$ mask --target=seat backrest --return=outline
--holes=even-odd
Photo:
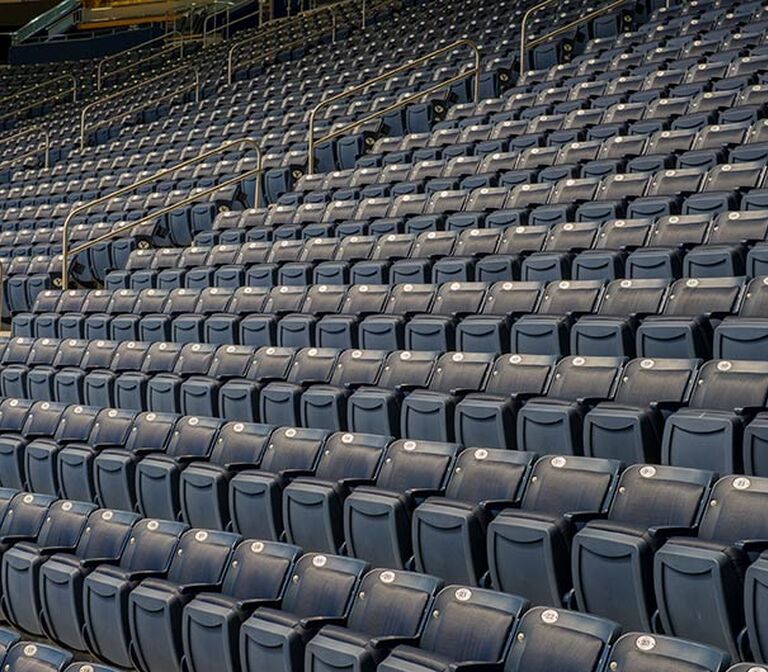
[[[683,316],[690,317],[707,314],[728,314],[736,311],[744,286],[744,278],[729,277],[727,278],[694,278],[680,279],[673,283],[664,311],[664,315]]]
[[[525,452],[495,449],[476,448],[462,451],[453,470],[444,495],[451,499],[458,500],[473,504],[492,500],[515,501],[519,499],[536,456]]]
[[[168,372],[173,370],[184,346],[180,343],[168,342],[156,342],[151,344],[145,356],[141,367],[141,371],[148,374]]]
[[[421,649],[438,654],[453,662],[475,661],[496,662],[504,658],[519,618],[528,606],[527,601],[523,598],[485,589],[452,585],[445,588],[437,595],[433,607],[433,617],[428,620],[419,645]]]
[[[116,349],[109,368],[113,371],[117,373],[129,371],[136,371],[141,369],[151,344],[143,342],[127,341],[121,341]]]
[[[398,440],[391,444],[387,449],[384,461],[376,481],[377,487],[394,492],[403,492],[415,489],[436,489],[442,487],[460,449],[459,445],[450,443],[408,440]]]
[[[622,635],[612,649],[609,658],[609,669],[617,669],[626,672],[725,672],[730,658],[725,652],[703,644],[675,638],[634,632]],[[762,668],[751,668],[756,672]]]
[[[690,406],[694,408],[731,411],[743,408],[763,408],[768,402],[768,362],[748,362],[736,360],[712,360],[704,363],[699,372],[690,401]]]
[[[312,348],[304,348],[297,353],[290,370],[287,381],[299,384],[320,383],[328,383],[332,377],[339,354],[338,350],[330,348]]]
[[[179,585],[202,584],[211,585],[220,584],[228,567],[233,550],[241,539],[237,534],[219,531],[192,529],[185,532],[181,537],[171,563],[167,578],[170,582]]]
[[[255,348],[241,345],[222,345],[216,351],[208,373],[210,377],[216,379],[242,377],[246,374],[251,365],[255,352]]]
[[[210,458],[212,463],[229,468],[236,466],[257,466],[260,462],[274,427],[268,425],[253,423],[229,422],[222,427],[217,436]]]
[[[51,645],[23,641],[19,641],[10,648],[4,662],[4,669],[15,672],[62,672],[73,659],[73,653]]]
[[[181,535],[189,528],[186,524],[176,522],[142,519],[134,525],[127,547],[121,558],[120,567],[129,571],[166,571],[170,565]]]
[[[77,339],[65,339],[60,345],[54,360],[54,366],[61,368],[66,367],[79,367],[85,354],[89,341]]]
[[[60,442],[75,441],[85,441],[89,436],[95,423],[100,408],[91,406],[69,405],[62,414],[53,438]]]
[[[4,350],[2,357],[2,364],[5,366],[13,364],[25,364],[34,345],[35,339],[28,337],[14,337],[9,340]]]
[[[150,412],[139,413],[133,423],[125,448],[131,452],[147,452],[164,451],[179,419],[179,415],[164,413]]]
[[[268,288],[258,287],[238,287],[235,291],[228,308],[228,312],[232,314],[249,314],[256,313],[261,311],[267,299],[269,292]]]
[[[88,440],[89,444],[96,448],[124,447],[130,435],[137,415],[136,411],[125,409],[103,408],[97,415]]]
[[[51,401],[37,401],[30,409],[21,431],[23,435],[30,439],[42,436],[54,436],[62,416],[67,409],[67,404],[63,404]]]
[[[5,433],[21,431],[27,418],[28,413],[33,406],[35,402],[31,400],[15,399],[6,399],[0,403],[0,431]]]
[[[131,533],[132,527],[140,517],[138,514],[107,509],[100,509],[90,514],[87,525],[80,538],[74,553],[81,559],[100,558],[117,560],[121,555]]]
[[[338,481],[350,479],[357,480],[374,479],[386,448],[392,437],[344,432],[337,432],[328,438],[317,466],[316,474],[317,478],[327,481]]]
[[[560,672],[578,672],[602,670],[610,646],[620,634],[620,625],[592,615],[544,607],[534,607],[525,614],[520,621],[517,633],[504,667],[504,672],[538,672],[542,670],[556,670]]]
[[[296,350],[292,348],[266,346],[258,349],[255,353],[251,367],[247,374],[247,379],[258,381],[274,379],[279,380],[284,380],[287,376],[290,370],[296,354]]]
[[[166,450],[167,455],[178,458],[205,457],[209,456],[214,447],[215,441],[224,421],[215,418],[192,416],[184,416],[176,424]]]
[[[173,372],[179,375],[203,375],[207,374],[215,356],[217,348],[215,344],[201,343],[187,343],[182,349],[176,361]]]
[[[438,360],[435,371],[429,385],[430,390],[448,394],[455,390],[465,390],[474,391],[482,389],[486,378],[493,364],[494,356],[487,353],[456,352],[443,354]]]
[[[610,398],[621,371],[623,358],[570,356],[560,360],[556,366],[547,396],[551,398],[567,400],[592,399],[605,399]]]
[[[739,314],[742,317],[764,317],[768,312],[768,276],[754,278],[748,285],[745,291],[744,298]]]
[[[618,317],[632,315],[655,314],[662,311],[669,289],[669,284],[667,280],[659,279],[625,279],[611,281],[606,288],[598,313],[602,315]]]
[[[427,611],[437,591],[442,586],[442,580],[432,576],[411,572],[375,569],[367,573],[363,578],[345,626],[354,631],[377,637],[413,637],[418,635],[427,617]]]
[[[59,500],[51,505],[37,537],[37,545],[43,550],[52,548],[63,549],[71,549],[75,548],[88,522],[88,518],[96,510],[96,505],[84,502],[63,500]]]
[[[329,433],[325,430],[304,428],[282,427],[273,432],[264,452],[260,468],[264,471],[275,474],[290,470],[300,470],[304,471],[313,469],[317,463],[321,451]]]
[[[342,285],[323,285],[312,285],[308,291],[301,308],[302,313],[319,315],[324,314],[334,314],[340,311],[346,297],[347,287]]]
[[[344,388],[354,386],[375,384],[383,367],[387,352],[375,350],[355,350],[344,350],[339,357],[331,381],[331,385]]]
[[[282,610],[302,618],[315,617],[338,617],[346,614],[361,577],[367,568],[367,563],[353,558],[309,553],[303,556],[297,561],[292,577],[284,594],[281,606]]]
[[[365,313],[370,313],[374,314],[383,312],[387,304],[390,294],[391,289],[389,285],[371,285],[361,284],[350,287],[347,293],[341,312],[345,314],[355,315]]]
[[[295,563],[302,553],[300,547],[276,542],[247,540],[242,542],[236,547],[222,584],[222,593],[241,600],[275,600],[280,598],[286,586]]]
[[[611,460],[569,456],[545,456],[538,460],[534,467],[521,503],[521,508],[530,511],[540,511],[561,515],[577,512],[599,512],[605,510],[613,495],[620,466],[618,462]]]
[[[485,389],[485,393],[497,395],[540,395],[545,392],[550,381],[556,358],[552,356],[538,355],[505,354],[497,358],[488,377]]]
[[[431,313],[447,316],[478,313],[481,309],[487,288],[486,283],[476,282],[451,282],[441,285],[431,309]]]
[[[644,407],[656,402],[682,403],[687,400],[698,368],[698,360],[670,359],[654,359],[646,358],[631,360],[625,368],[618,385],[614,399],[615,403]]]
[[[698,522],[714,478],[714,473],[699,470],[667,466],[647,465],[632,465],[624,471],[619,481],[617,494],[612,503],[608,514],[609,520],[643,528],[672,527],[692,527]]]
[[[545,288],[543,296],[536,312],[543,314],[565,315],[576,313],[592,313],[598,305],[603,292],[603,281],[589,280],[578,281],[562,280],[550,282]]]
[[[538,305],[544,286],[538,282],[523,282],[501,281],[493,284],[490,288],[484,302],[482,313],[492,315],[518,315],[534,312]]]
[[[11,500],[0,524],[0,539],[19,537],[35,537],[39,532],[44,522],[51,504],[56,501],[54,497],[30,493],[20,493]]]
[[[717,481],[712,490],[698,533],[699,538],[716,541],[732,545],[740,540],[759,540],[768,538],[768,517],[764,513],[768,504],[768,478],[737,476],[727,476]]]
[[[430,284],[418,284],[407,283],[396,285],[392,290],[385,310],[386,314],[405,315],[428,312],[437,293],[437,286]]]
[[[437,353],[425,351],[395,351],[388,356],[377,385],[383,389],[392,389],[401,386],[426,387],[434,370],[437,357]]]

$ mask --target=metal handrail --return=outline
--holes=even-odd
[[[592,19],[609,12],[628,2],[630,0],[615,0],[610,3],[557,28],[548,33],[533,40],[526,44],[526,23],[529,16],[541,9],[552,4],[558,0],[544,0],[544,1],[528,10],[523,17],[521,25],[520,58],[519,71],[520,69],[520,76],[524,76],[526,69],[526,54],[528,49],[537,46],[592,20]]]
[[[231,8],[233,3],[227,0],[223,2],[217,1],[214,5],[223,6],[207,15],[203,21],[202,38],[203,47],[207,46],[208,32],[208,24],[211,19],[224,14],[226,15],[226,22],[222,28],[227,28],[227,38],[229,35],[228,30],[230,23]],[[215,32],[215,21],[214,23],[214,27],[211,32]]]
[[[46,169],[49,167],[50,157],[51,136],[48,130],[39,126],[32,126],[10,136],[0,138],[0,145],[28,135],[36,134],[41,134],[44,139],[44,166]],[[15,163],[19,160],[38,154],[39,144],[38,149],[34,149],[24,154],[18,155],[6,161],[0,162],[0,167]]]
[[[38,89],[49,86],[54,83],[62,80],[66,80],[72,82],[72,88],[64,90],[50,96],[35,101],[35,102],[20,109],[15,110],[0,117],[0,121],[7,119],[16,117],[23,113],[47,102],[58,99],[64,94],[72,93],[72,102],[76,102],[78,85],[77,78],[72,74],[65,74],[57,77],[24,89],[0,101],[0,107],[4,107],[8,103],[21,96]]]
[[[96,87],[97,91],[101,91],[104,77],[103,70],[106,63],[124,55],[139,48],[145,48],[154,43],[160,41],[164,41],[174,35],[180,36],[179,44],[174,44],[164,47],[157,52],[151,55],[126,65],[111,72],[107,73],[109,77],[133,68],[141,64],[155,59],[165,53],[180,48],[180,54],[183,58],[184,52],[184,36],[179,30],[172,30],[141,44],[111,55],[101,59],[97,65],[97,82]]]
[[[361,2],[361,0],[340,0],[340,1],[302,12],[294,16],[289,18],[271,22],[266,29],[267,33],[259,32],[244,39],[239,41],[229,49],[227,57],[227,81],[231,86],[232,82],[234,65],[234,55],[237,50],[248,44],[262,40],[267,35],[291,24],[295,23],[299,23],[309,16],[325,12],[331,12],[332,17],[335,9],[343,5],[353,4]],[[252,63],[253,59],[245,62]]]
[[[183,65],[153,76],[125,89],[121,89],[105,97],[99,99],[83,107],[80,117],[80,146],[81,152],[85,147],[86,114],[92,109],[104,103],[143,88],[156,81],[181,72],[194,72],[194,85],[185,85],[164,96],[152,99],[147,103],[155,104],[172,98],[188,90],[194,86],[196,102],[199,102],[200,88],[200,73],[197,67]],[[115,118],[96,124],[95,129],[115,121]],[[135,113],[138,109],[135,108],[118,118],[122,119]]]
[[[258,9],[249,13],[230,20],[219,28],[219,30],[226,29],[228,38],[231,34],[230,28],[236,24],[251,18],[255,16],[259,17],[256,28],[261,29],[264,23],[263,14],[264,16],[264,0],[258,0]],[[204,30],[203,41],[203,45],[206,46],[206,34]],[[215,32],[215,28],[210,31]]]
[[[405,107],[412,102],[432,93],[439,91],[452,84],[474,76],[474,101],[479,103],[479,81],[481,69],[481,57],[479,48],[472,40],[462,39],[403,65],[388,70],[380,75],[322,101],[312,109],[309,120],[308,145],[308,174],[314,174],[314,150],[317,145],[339,137],[356,127],[381,117],[388,113]],[[426,89],[410,95],[384,108],[373,112],[360,119],[350,123],[316,140],[315,135],[315,122],[318,111],[324,107],[362,91],[372,85],[389,79],[393,76],[454,50],[462,46],[468,46],[474,53],[474,67]]]
[[[94,200],[73,208],[65,218],[62,229],[62,264],[61,289],[68,290],[69,259],[82,252],[102,242],[116,238],[137,227],[150,222],[181,207],[197,202],[201,198],[212,194],[219,190],[238,183],[252,176],[258,176],[254,204],[256,208],[260,207],[260,188],[263,158],[261,149],[257,141],[251,138],[246,138],[226,142],[211,150],[167,168]],[[118,228],[79,245],[72,250],[68,249],[69,243],[69,229],[72,219],[77,215],[112,199],[129,193],[140,187],[172,174],[181,169],[200,162],[212,156],[243,145],[247,146],[256,152],[257,160],[257,167],[230,179],[206,189],[171,205],[164,207],[138,220],[129,222]]]

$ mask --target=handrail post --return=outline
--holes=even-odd
[[[545,0],[527,10],[523,16],[521,23],[520,36],[520,44],[519,73],[521,77],[525,74],[526,66],[526,40],[527,36],[526,31],[526,27],[529,17],[541,9],[555,2],[555,0]]]
[[[335,11],[331,9],[332,23],[332,43],[336,45],[337,37],[337,16]]]
[[[69,286],[69,261],[71,257],[102,242],[116,238],[125,231],[135,228],[186,205],[196,202],[199,198],[214,194],[219,190],[236,184],[255,175],[258,183],[255,194],[255,207],[260,207],[261,179],[263,168],[263,156],[259,143],[250,137],[224,143],[213,149],[186,160],[168,168],[163,169],[151,175],[94,200],[82,204],[70,210],[64,220],[62,228],[62,255],[61,290],[66,291]],[[255,151],[257,158],[257,167],[215,185],[137,220],[129,222],[117,229],[87,241],[72,250],[69,249],[69,232],[71,223],[75,216],[112,199],[132,192],[137,188],[150,184],[187,166],[196,164],[212,156],[243,145]]]
[[[367,0],[362,0],[362,16],[361,27],[364,31],[366,28],[367,18],[366,14],[367,10]]]

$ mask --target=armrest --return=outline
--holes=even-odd
[[[657,538],[667,539],[674,536],[691,537],[696,535],[696,528],[679,526],[660,526],[649,528],[648,533]]]
[[[317,617],[310,617],[302,619],[299,622],[301,626],[307,629],[317,629],[326,625],[333,625],[344,626],[346,619],[343,617],[325,617],[319,616]]]
[[[109,565],[113,565],[119,562],[119,558],[109,557],[100,558],[82,559],[79,562],[80,566],[84,568],[93,568],[99,565],[104,564]]]
[[[406,645],[417,646],[419,641],[419,636],[409,637],[392,635],[390,636],[385,636],[373,638],[369,641],[369,645],[373,648],[391,648],[400,645]]]
[[[739,540],[733,545],[738,549],[743,551],[746,553],[759,553],[765,550],[768,550],[768,539],[749,539],[745,540]]]
[[[342,479],[338,481],[339,485],[346,489],[350,489],[359,486],[370,485],[374,485],[375,483],[374,479],[352,478]]]
[[[686,402],[658,401],[652,401],[649,406],[654,410],[663,411],[674,412],[683,408],[687,406]]]
[[[584,512],[570,512],[565,514],[564,518],[575,524],[584,524],[592,520],[603,519],[607,517],[607,514],[603,512],[591,512],[588,511]]]
[[[607,401],[608,400],[603,398],[597,397],[585,397],[577,399],[577,403],[581,405],[590,406],[594,406],[603,401]]]
[[[248,609],[252,610],[263,607],[272,608],[279,608],[280,603],[280,599],[268,599],[249,599],[238,601],[238,607],[242,609]]]
[[[33,535],[7,535],[0,538],[0,543],[7,544],[14,544],[18,542],[27,541],[34,541],[36,537]]]
[[[220,589],[220,584],[192,583],[193,584],[179,585],[177,588],[181,594],[186,594],[197,593],[205,591],[212,592],[218,592]]]
[[[763,407],[745,406],[746,407],[735,408],[734,410],[736,414],[751,416],[756,414],[765,410]]]
[[[425,488],[421,489],[416,488],[405,491],[405,495],[415,498],[425,498],[433,496],[442,496],[444,491],[440,489],[429,489]]]
[[[167,572],[165,571],[139,570],[141,571],[127,572],[125,576],[128,580],[135,581],[139,581],[143,580],[147,578],[164,578]]]
[[[478,390],[466,388],[454,388],[449,391],[452,396],[465,396],[470,393],[477,392]]]
[[[467,661],[465,662],[457,662],[449,665],[448,669],[453,672],[499,672],[502,668],[502,662]]]
[[[279,472],[279,477],[282,479],[293,479],[301,477],[313,477],[316,473],[312,470],[290,469]]]
[[[478,506],[485,511],[506,509],[509,508],[516,508],[520,505],[518,500],[511,500],[499,499],[497,500],[489,500],[481,501]]]

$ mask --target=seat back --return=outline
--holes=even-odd
[[[167,577],[168,581],[181,586],[198,584],[209,585],[215,585],[220,584],[230,561],[233,550],[240,540],[238,535],[226,532],[207,530],[193,530],[187,531],[182,535],[170,566]]]
[[[533,463],[535,456],[525,452],[500,449],[490,449],[478,448],[461,451],[446,488],[445,497],[473,504],[492,500],[515,501],[519,499]]]
[[[310,553],[303,556],[296,563],[292,578],[284,594],[280,608],[301,618],[316,617],[339,617],[346,613],[362,576],[368,565],[364,561],[345,557]]]
[[[319,383],[328,383],[332,377],[339,354],[338,350],[330,348],[316,348],[304,348],[297,353],[288,375],[288,381],[300,384]]]
[[[401,386],[420,387],[426,387],[432,375],[436,360],[436,353],[424,351],[397,351],[391,353],[387,358],[377,385],[382,388],[390,390]]]
[[[615,403],[644,407],[656,402],[682,403],[687,400],[697,371],[697,360],[655,359],[634,359],[627,364],[618,385],[614,399]]]
[[[695,526],[701,517],[714,476],[711,472],[676,467],[649,465],[633,465],[626,469],[621,476],[618,487],[619,495],[615,496],[607,517],[612,521],[643,528],[675,527],[686,528]]]
[[[377,637],[413,637],[418,635],[428,617],[428,609],[437,591],[441,586],[441,580],[432,576],[410,572],[375,569],[367,573],[363,578],[345,626],[354,631]]]
[[[302,428],[289,428],[281,427],[274,431],[271,436],[263,457],[260,468],[264,471],[275,474],[285,471],[300,470],[305,471],[314,469],[328,435],[326,430]]]
[[[712,360],[705,363],[700,370],[690,400],[690,406],[694,408],[731,411],[744,408],[763,408],[768,402],[768,362],[747,362],[735,360]]]
[[[550,398],[566,400],[593,399],[605,399],[610,398],[621,371],[623,358],[570,356],[562,359],[557,365],[547,395]]]
[[[56,501],[53,497],[28,493],[20,493],[11,500],[0,525],[0,539],[24,537],[36,537],[44,522],[51,504]]]
[[[182,348],[173,370],[177,375],[203,375],[207,374],[216,353],[217,346],[213,344],[197,343],[188,343]]]
[[[209,370],[208,375],[212,378],[216,379],[241,377],[245,376],[251,365],[255,354],[255,348],[241,345],[222,345],[217,349]]]
[[[717,481],[712,490],[711,495],[698,531],[699,538],[716,541],[732,545],[741,540],[756,540],[768,538],[768,518],[763,514],[768,503],[768,478],[736,476],[727,476]]]
[[[151,344],[149,348],[142,364],[141,371],[148,374],[161,373],[174,370],[177,361],[184,346],[180,343],[166,342],[156,342]]]
[[[324,449],[317,466],[316,475],[318,479],[332,482],[351,479],[356,480],[366,480],[374,478],[376,474],[386,447],[392,438],[377,435],[343,432],[337,432],[329,437],[324,445]]]
[[[729,278],[691,278],[678,280],[672,284],[669,297],[664,310],[664,315],[684,316],[689,317],[706,314],[728,314],[736,311],[744,288],[744,278],[727,277]]]
[[[339,357],[330,383],[336,387],[346,387],[364,385],[373,385],[377,380],[388,353],[384,351],[372,350],[355,350],[344,350]]]
[[[619,635],[621,629],[616,623],[590,615],[558,609],[534,607],[523,616],[504,668],[504,672],[532,672],[542,670],[556,670],[560,672],[578,672],[602,670],[610,646]]]
[[[62,414],[54,436],[58,442],[79,441],[86,441],[90,434],[96,421],[96,417],[100,411],[98,407],[74,405],[69,405]]]
[[[127,547],[120,560],[120,567],[128,571],[141,571],[162,572],[167,571],[172,559],[182,533],[186,531],[187,525],[175,522],[144,519],[137,522],[134,526]]]
[[[7,433],[14,432],[12,433],[20,432],[26,421],[28,414],[35,402],[31,400],[13,399],[6,399],[0,403],[0,431]]]
[[[530,511],[540,511],[560,515],[576,512],[600,512],[606,508],[613,495],[620,466],[617,461],[581,457],[547,456],[539,459],[533,467],[533,471],[521,503],[521,508]]]
[[[377,487],[394,492],[403,492],[415,489],[436,489],[442,487],[460,449],[458,444],[425,441],[397,440],[389,446],[376,483]]]
[[[603,293],[603,282],[596,280],[587,280],[577,281],[563,280],[550,282],[545,288],[543,296],[536,312],[543,314],[563,315],[593,312],[597,306]]]
[[[490,394],[507,396],[510,395],[539,395],[544,394],[550,381],[556,358],[548,355],[505,354],[498,357],[494,363],[486,384],[485,393]]]
[[[135,419],[125,446],[126,450],[133,452],[145,452],[164,451],[179,419],[175,414],[149,412],[141,412]]]
[[[619,638],[610,653],[609,665],[625,672],[724,672],[728,665],[729,657],[725,652],[706,645],[674,638],[640,633],[628,633]],[[756,672],[762,668],[751,668]]]
[[[89,559],[93,558],[106,559],[119,559],[127,543],[133,525],[139,518],[138,514],[107,509],[100,509],[90,514],[87,525],[80,538],[74,553],[81,559]]]
[[[71,549],[75,548],[88,522],[89,516],[96,510],[96,505],[91,503],[63,500],[59,500],[51,505],[37,536],[37,545],[44,550],[53,548],[60,549]]]
[[[301,549],[296,546],[276,542],[247,540],[240,543],[234,551],[222,585],[222,593],[241,600],[276,600],[280,598],[286,586],[295,563],[301,554]]]
[[[136,411],[120,409],[110,409],[104,408],[97,415],[88,440],[89,444],[98,449],[109,448],[121,448],[126,445],[137,415]]]
[[[212,451],[219,432],[223,424],[221,420],[214,418],[191,416],[183,416],[176,424],[165,453],[171,457],[180,458],[207,457]]]
[[[598,311],[600,315],[619,317],[634,315],[655,314],[662,311],[669,289],[669,284],[667,280],[659,279],[626,279],[611,281],[607,287]]]
[[[43,401],[33,403],[26,417],[24,425],[22,428],[22,434],[29,439],[33,439],[39,437],[52,437],[56,432],[63,414],[67,408],[67,404]]]
[[[229,422],[223,426],[219,432],[210,456],[211,462],[228,468],[237,465],[258,465],[261,461],[263,454],[274,428],[268,425],[252,423]]]
[[[474,391],[482,389],[485,380],[493,364],[494,356],[487,353],[456,352],[443,354],[438,360],[435,371],[428,388],[433,391],[449,394],[456,390]]]
[[[74,658],[72,653],[51,645],[20,641],[13,645],[5,658],[4,669],[14,672],[62,672]]]
[[[420,648],[438,654],[454,662],[474,661],[497,662],[504,658],[519,618],[528,606],[527,601],[523,598],[485,589],[454,586],[445,587],[437,596],[433,606],[433,618],[429,619],[420,641]]]

